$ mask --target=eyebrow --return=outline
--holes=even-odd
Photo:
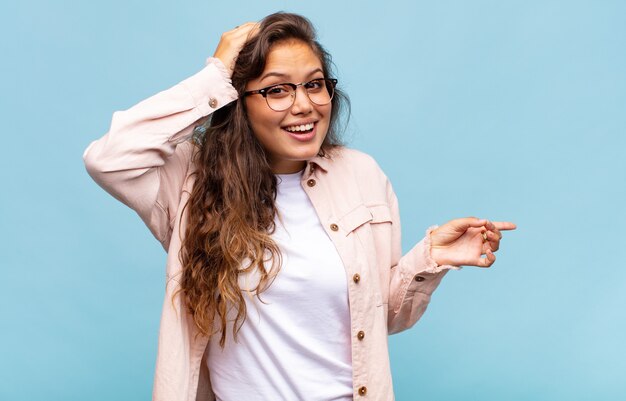
[[[276,77],[283,78],[287,77],[287,74],[276,72],[270,71],[262,76],[260,80],[261,81],[262,81],[269,77]],[[313,70],[307,75],[309,77],[315,74],[315,73],[322,72],[323,74],[323,70],[321,68],[317,68]]]

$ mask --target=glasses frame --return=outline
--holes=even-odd
[[[265,99],[266,103],[271,110],[279,112],[287,110],[294,104],[297,94],[297,87],[305,85],[317,81],[321,80],[326,81],[326,86],[332,88],[332,92],[330,99],[328,103],[321,104],[317,103],[311,99],[308,92],[305,87],[305,92],[307,97],[310,102],[316,105],[321,106],[325,105],[330,104],[334,96],[336,86],[339,80],[332,78],[318,78],[296,84],[287,82],[285,83],[274,84],[257,90],[247,91],[243,93],[243,98],[251,95],[258,94],[262,95]],[[292,100],[290,106],[286,107],[285,109],[277,110],[271,107],[267,98],[268,92],[272,89],[278,86],[288,86],[293,89],[293,93]]]

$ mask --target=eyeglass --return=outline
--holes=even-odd
[[[294,104],[298,86],[303,86],[308,97],[311,102],[320,106],[329,104],[332,100],[337,82],[337,79],[320,78],[298,84],[288,83],[283,83],[270,86],[257,90],[244,92],[244,97],[251,95],[258,94],[262,95],[265,99],[269,108],[275,111],[283,111],[288,109]]]

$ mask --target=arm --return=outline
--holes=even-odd
[[[388,182],[388,201],[392,215],[392,263],[389,287],[388,322],[388,333],[393,334],[405,330],[413,326],[425,311],[430,301],[431,295],[438,286],[442,279],[449,269],[459,269],[459,266],[446,265],[440,266],[432,258],[430,254],[431,245],[430,232],[437,227],[432,227],[427,230],[425,238],[419,242],[405,255],[401,257],[401,229],[398,202],[395,194]]]
[[[391,334],[410,328],[423,315],[430,300],[431,295],[437,287],[445,274],[451,269],[457,270],[462,266],[476,266],[488,268],[495,262],[495,253],[499,248],[503,230],[514,230],[517,226],[510,222],[492,222],[488,220],[472,217],[453,219],[440,227],[434,226],[427,230],[425,238],[405,255],[401,257],[401,232],[397,199],[388,182],[387,195],[392,214],[392,263],[389,293],[388,330]]]
[[[236,99],[238,95],[230,83],[229,72],[218,59],[209,59],[207,66],[198,73],[167,90],[157,94],[124,111],[114,113],[110,130],[106,135],[89,145],[83,156],[87,170],[94,180],[109,193],[136,211],[163,245],[169,241],[170,221],[176,215],[181,189],[189,167],[193,145],[188,141],[198,120]]]

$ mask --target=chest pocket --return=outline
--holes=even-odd
[[[372,205],[368,206],[361,204],[345,215],[339,220],[340,226],[344,228],[347,235],[365,224],[392,223],[390,207],[385,204]]]

